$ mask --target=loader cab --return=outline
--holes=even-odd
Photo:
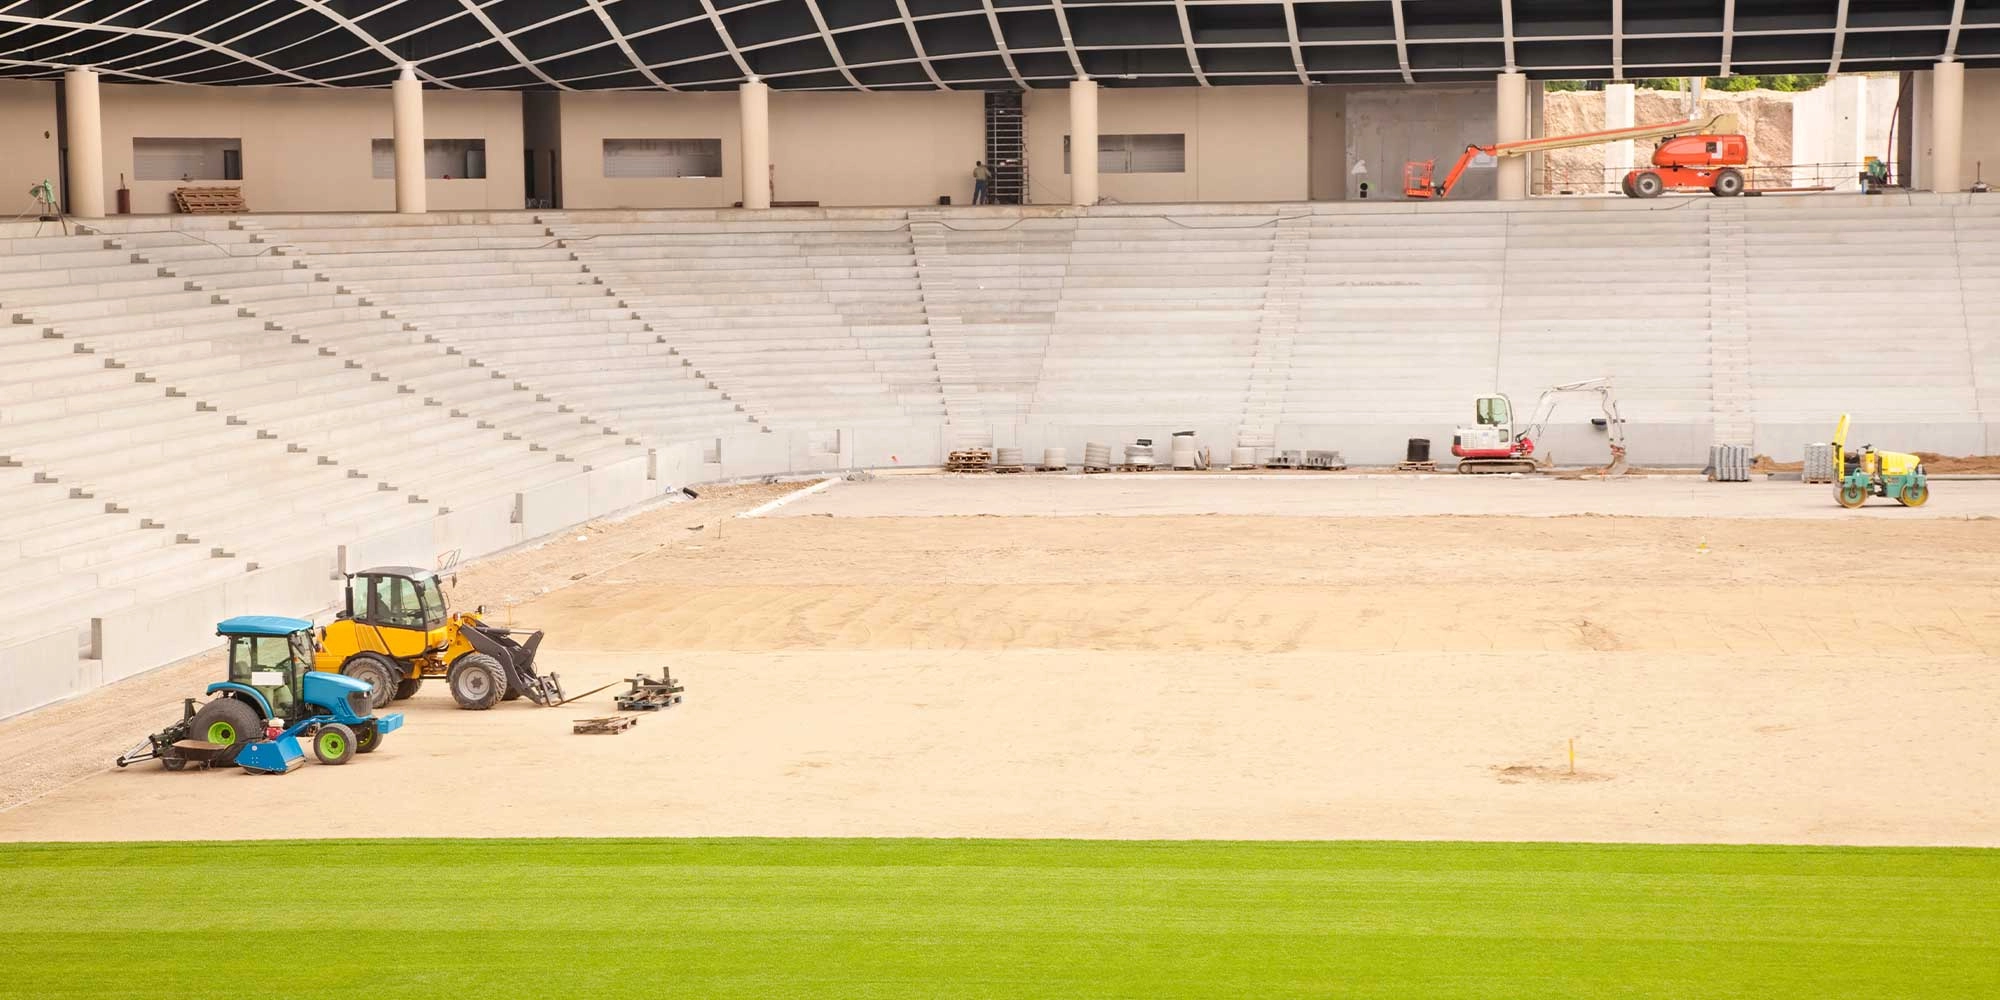
[[[315,651],[310,621],[276,616],[243,616],[219,622],[216,631],[226,642],[227,676],[224,685],[211,686],[211,692],[223,686],[247,688],[263,696],[275,718],[292,719],[302,713],[304,677],[313,666]]]
[[[447,613],[443,592],[436,575],[430,571],[407,567],[380,567],[353,574],[348,579],[345,608],[340,617],[368,626],[430,632],[444,627]]]

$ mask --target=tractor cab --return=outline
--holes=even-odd
[[[225,640],[227,651],[227,680],[209,687],[208,694],[226,688],[245,689],[258,693],[271,708],[266,718],[289,719],[303,702],[303,682],[313,660],[315,647],[309,621],[271,616],[246,616],[226,620],[218,624],[217,633]]]

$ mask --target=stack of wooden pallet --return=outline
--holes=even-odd
[[[970,449],[949,452],[945,471],[956,472],[985,472],[990,470],[992,457],[990,451],[983,449]]]
[[[249,210],[239,187],[188,187],[176,189],[173,193],[173,202],[178,211],[188,214],[246,214]]]

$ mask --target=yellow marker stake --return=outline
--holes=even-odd
[[[1575,759],[1574,738],[1569,739],[1569,774],[1575,774]]]

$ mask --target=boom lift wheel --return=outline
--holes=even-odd
[[[1733,168],[1725,168],[1716,174],[1710,189],[1712,194],[1719,197],[1734,197],[1742,194],[1745,184],[1743,176],[1740,171]]]
[[[1651,198],[1658,197],[1664,189],[1664,182],[1658,173],[1649,170],[1641,172],[1632,180],[1633,193],[1639,198]]]

